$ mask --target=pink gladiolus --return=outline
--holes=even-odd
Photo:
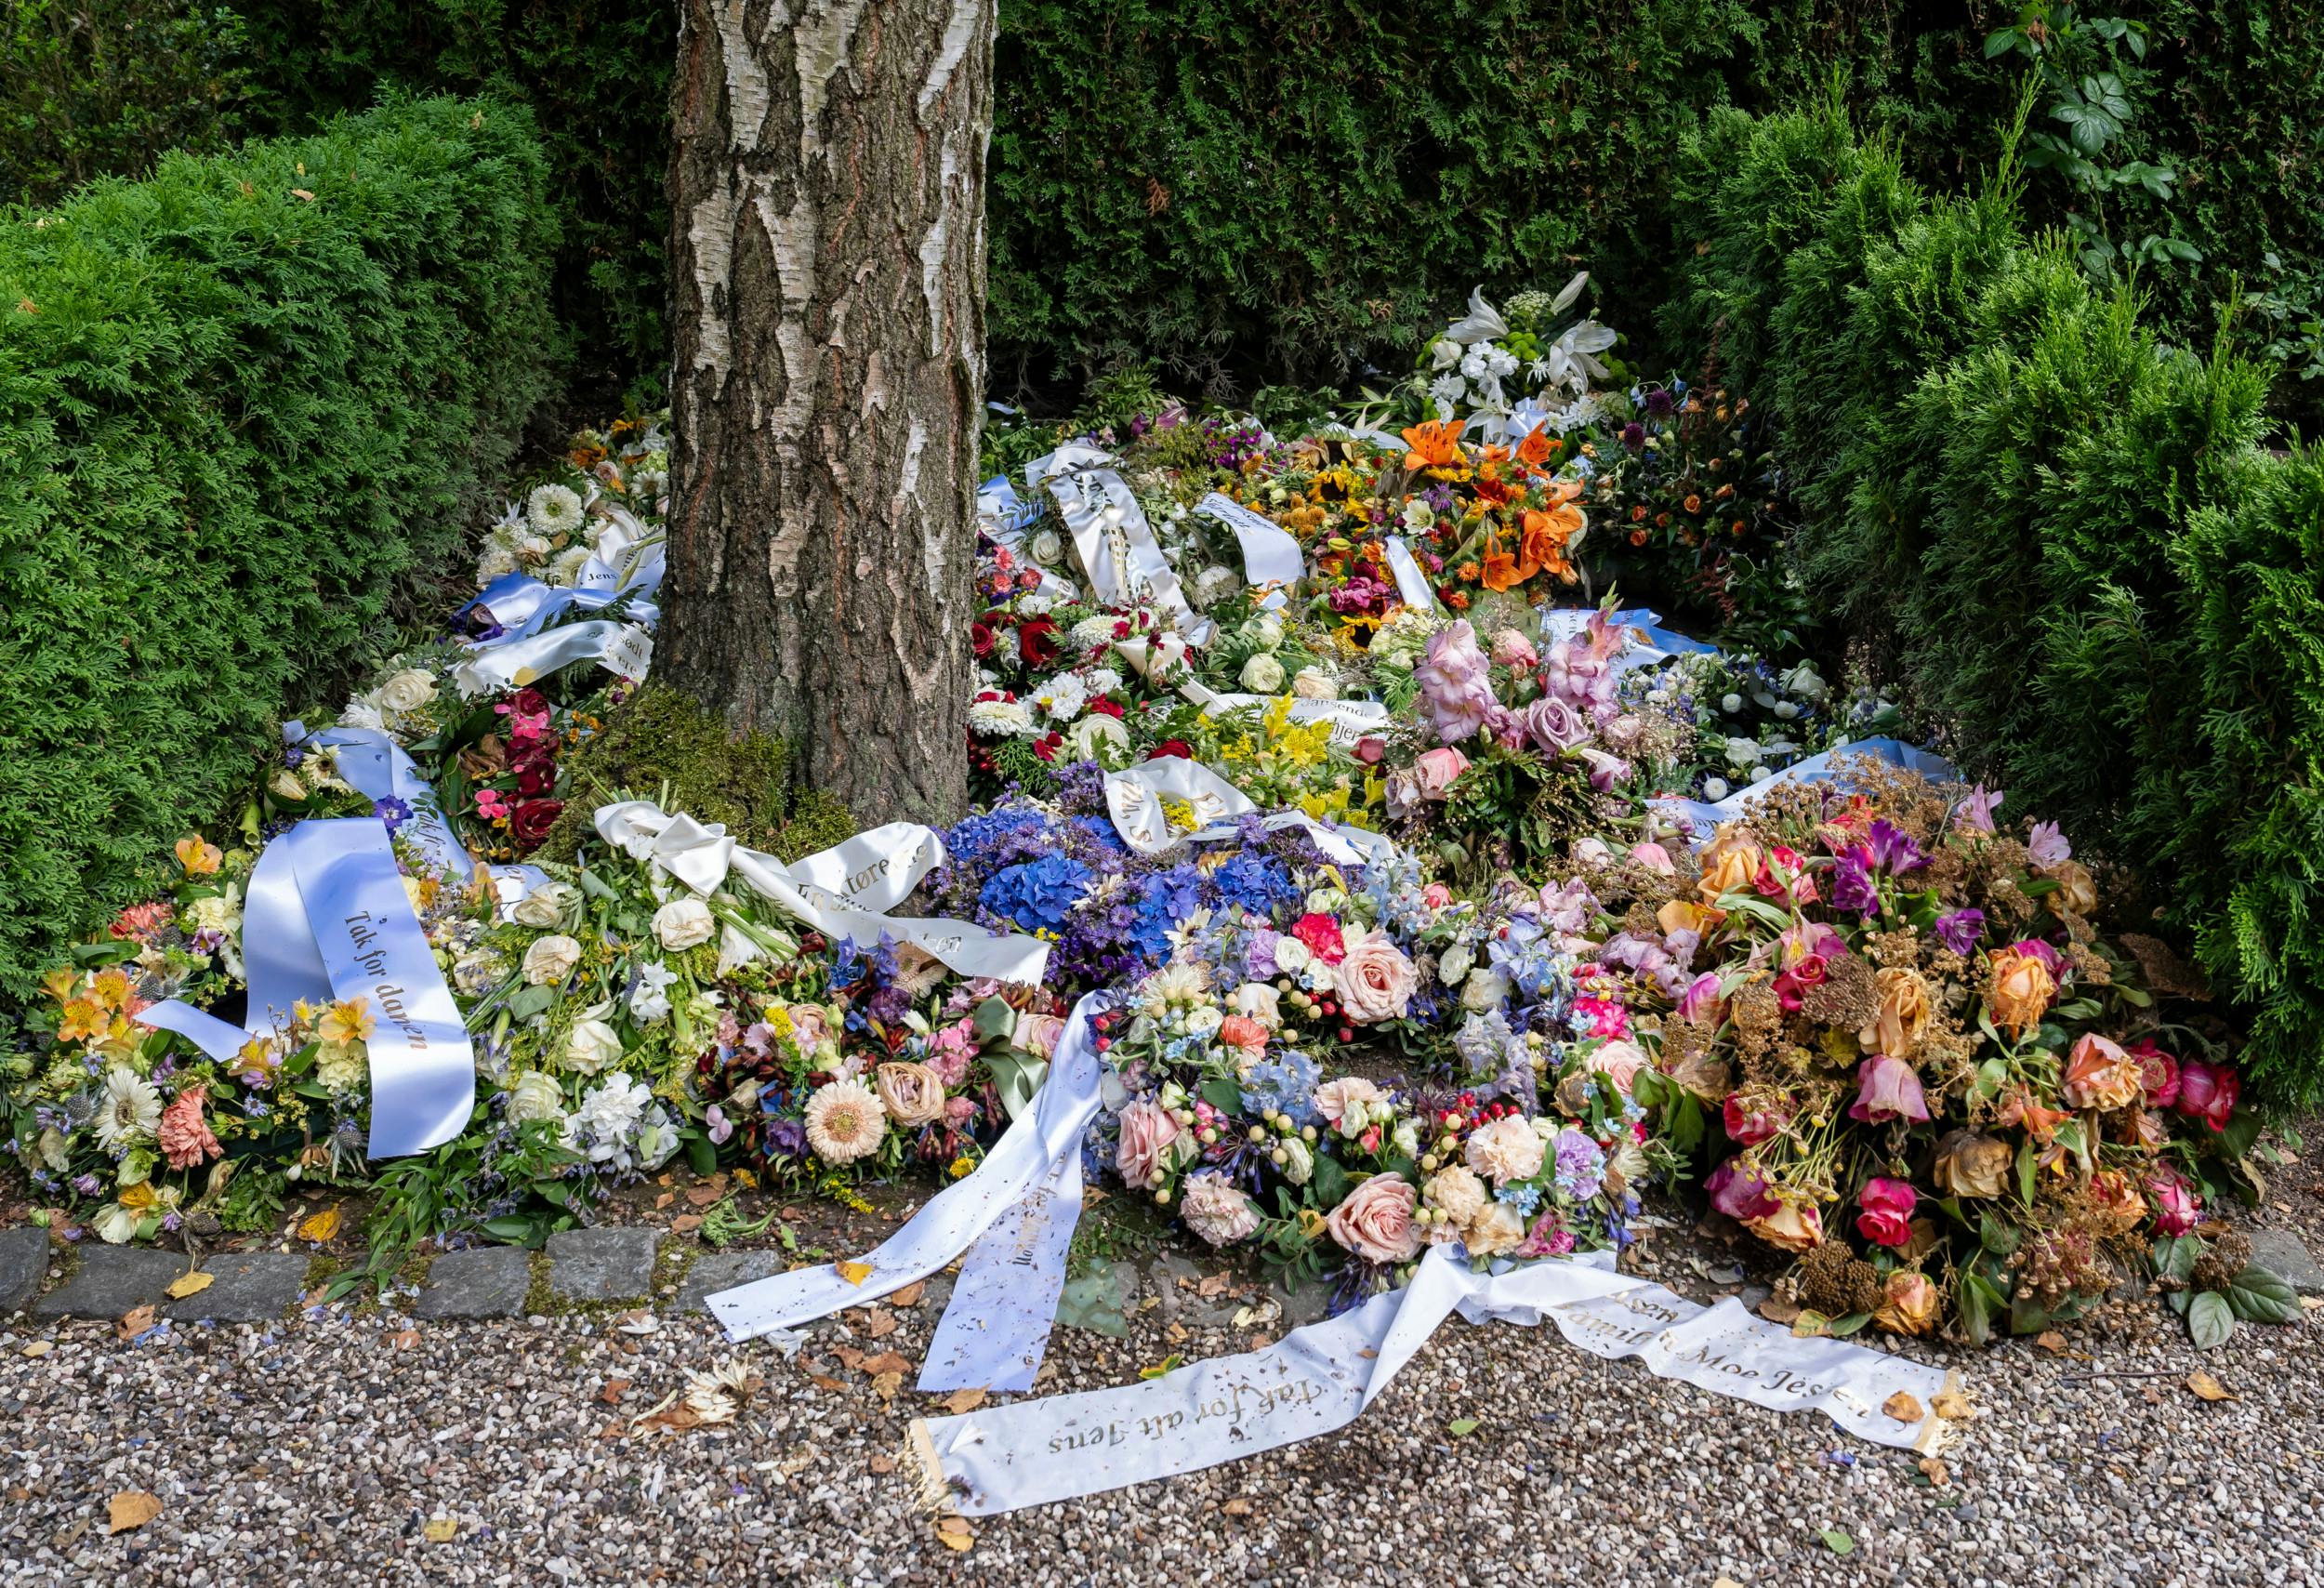
[[[1860,1212],[1855,1224],[1858,1231],[1866,1239],[1886,1247],[1904,1247],[1911,1238],[1909,1221],[1918,1200],[1917,1191],[1907,1182],[1877,1176],[1867,1181],[1858,1198]]]
[[[1900,1119],[1924,1123],[1931,1118],[1920,1079],[1909,1065],[1890,1055],[1874,1054],[1858,1065],[1859,1096],[1848,1110],[1850,1117],[1863,1122],[1876,1123]]]

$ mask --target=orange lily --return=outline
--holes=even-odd
[[[1553,444],[1548,437],[1545,426],[1538,426],[1524,438],[1515,452],[1516,460],[1528,466],[1538,467],[1549,459]]]
[[[1462,425],[1458,419],[1425,422],[1404,430],[1401,433],[1410,450],[1405,458],[1405,468],[1416,470],[1431,468],[1458,467],[1465,461],[1459,443]]]

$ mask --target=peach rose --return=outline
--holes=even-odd
[[[1221,1045],[1238,1050],[1250,1058],[1263,1054],[1267,1039],[1267,1028],[1257,1020],[1242,1014],[1230,1014],[1222,1019],[1216,1033],[1217,1039]]]
[[[2088,870],[2078,862],[2068,859],[2051,869],[2049,875],[2059,886],[2045,899],[2051,912],[2062,919],[2067,915],[2087,917],[2096,909],[2098,901],[2094,881]]]
[[[2055,991],[2055,982],[2047,965],[2040,958],[2003,948],[1987,956],[1992,979],[1988,1005],[1996,1025],[2007,1027],[2017,1037],[2039,1024]]]
[[[1943,1299],[1935,1285],[1921,1273],[1911,1271],[1892,1272],[1885,1282],[1883,1304],[1873,1313],[1873,1323],[1885,1331],[1905,1335],[1926,1335],[1935,1328]]]
[[[1326,1229],[1337,1243],[1356,1256],[1377,1263],[1401,1263],[1419,1253],[1422,1241],[1414,1215],[1418,1201],[1418,1191],[1397,1172],[1375,1174],[1357,1184],[1326,1218]]]
[[[1057,1015],[1024,1012],[1019,1014],[1015,1022],[1011,1039],[1013,1046],[1021,1051],[1044,1059],[1051,1058],[1064,1029],[1064,1019]]]
[[[1765,862],[1761,850],[1741,836],[1723,830],[1703,853],[1698,893],[1704,905],[1712,905],[1724,893],[1750,889]]]
[[[1544,1144],[1531,1121],[1520,1116],[1506,1116],[1476,1130],[1469,1136],[1463,1154],[1470,1168],[1499,1185],[1529,1178],[1540,1171],[1544,1157]]]
[[[1956,1197],[1990,1198],[2001,1196],[2013,1156],[2008,1145],[2000,1139],[1959,1128],[1939,1140],[1931,1173],[1940,1194]]]
[[[1874,983],[1879,1002],[1874,1017],[1858,1031],[1858,1043],[1865,1051],[1909,1060],[1925,1035],[1933,1014],[1927,986],[1916,971],[1892,966],[1878,970]]]
[[[1423,801],[1441,801],[1446,798],[1449,787],[1468,767],[1469,762],[1461,751],[1450,747],[1441,747],[1425,752],[1417,759],[1414,768],[1418,796]]]
[[[1823,1243],[1824,1236],[1819,1209],[1811,1203],[1779,1199],[1775,1211],[1763,1217],[1743,1220],[1745,1227],[1769,1243],[1788,1251],[1803,1253]]]
[[[924,1063],[894,1062],[878,1064],[874,1072],[875,1090],[887,1111],[901,1128],[916,1129],[937,1121],[945,1110],[945,1087],[935,1070]]]
[[[1386,1095],[1373,1082],[1360,1076],[1346,1076],[1318,1085],[1314,1094],[1314,1103],[1330,1126],[1347,1135],[1359,1134],[1368,1125],[1387,1118]]]
[[[1487,1207],[1488,1198],[1485,1185],[1470,1169],[1456,1163],[1430,1178],[1422,1195],[1433,1217],[1425,1229],[1425,1237],[1431,1244],[1445,1244],[1459,1240]]]
[[[1175,1163],[1182,1134],[1178,1122],[1169,1111],[1151,1100],[1138,1099],[1127,1104],[1120,1113],[1117,1169],[1125,1184],[1133,1189],[1151,1190],[1163,1184]]]
[[[1336,972],[1337,987],[1348,1020],[1361,1025],[1405,1017],[1418,979],[1414,963],[1384,933],[1373,933],[1350,945]]]
[[[1621,1094],[1629,1095],[1636,1072],[1647,1063],[1646,1054],[1637,1043],[1626,1038],[1606,1042],[1588,1056],[1586,1063],[1589,1071],[1605,1076]]]
[[[2094,1033],[2084,1033],[2074,1045],[2066,1065],[2062,1088],[2065,1100],[2072,1108],[2109,1111],[2126,1106],[2143,1097],[2144,1065],[2118,1044]]]

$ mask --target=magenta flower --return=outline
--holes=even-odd
[[[1858,1197],[1860,1211],[1856,1223],[1858,1233],[1868,1240],[1886,1247],[1903,1247],[1911,1239],[1909,1221],[1918,1200],[1918,1193],[1908,1182],[1877,1176],[1867,1181]]]
[[[1710,1175],[1704,1184],[1713,1208],[1738,1221],[1767,1217],[1776,1212],[1781,1203],[1771,1194],[1767,1181],[1755,1171],[1743,1167],[1739,1158],[1729,1158]]]
[[[1696,977],[1679,999],[1677,1011],[1682,1019],[1695,1023],[1717,1004],[1720,995],[1720,978],[1716,973],[1705,972]]]
[[[2175,1108],[2183,1116],[2202,1120],[2214,1131],[2223,1131],[2231,1118],[2239,1096],[2239,1078],[2232,1066],[2212,1065],[2188,1058],[2180,1066]]]
[[[1920,1079],[1909,1065],[1888,1054],[1874,1054],[1858,1065],[1859,1096],[1848,1110],[1850,1117],[1863,1122],[1878,1123],[1899,1119],[1924,1123],[1931,1118]]]

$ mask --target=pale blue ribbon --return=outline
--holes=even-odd
[[[464,879],[472,866],[469,855],[442,815],[434,791],[407,753],[385,731],[337,727],[310,734],[295,719],[282,726],[285,745],[331,750],[341,779],[375,802],[392,797],[408,806],[411,814],[399,829],[434,870]]]

